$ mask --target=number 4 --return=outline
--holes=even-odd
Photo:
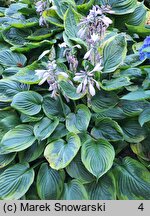
[[[144,209],[143,203],[141,203],[138,208],[139,210],[143,211]]]

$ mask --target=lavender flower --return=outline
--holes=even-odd
[[[67,77],[68,79],[68,75],[64,72],[57,71],[57,65],[55,60],[51,62],[48,62],[48,68],[45,70],[35,70],[36,74],[41,80],[39,83],[39,85],[42,85],[45,81],[46,83],[46,80],[49,85],[49,91],[51,91],[51,97],[56,98],[58,96],[59,84],[59,76],[60,76],[66,79]]]
[[[143,46],[139,49],[140,59],[141,61],[147,58],[150,59],[150,52],[147,52],[143,49],[149,48],[150,50],[150,36],[147,36],[144,41],[144,42]]]
[[[96,5],[97,6],[93,6],[93,7],[88,15],[88,16],[81,20],[82,21],[78,24],[79,30],[78,35],[81,39],[86,40],[86,41],[88,45],[88,50],[86,54],[84,55],[84,59],[88,59],[94,66],[96,63],[97,62],[101,62],[102,58],[99,52],[98,48],[100,47],[101,43],[101,41],[104,37],[107,29],[112,22],[113,21],[104,14],[107,13],[113,13],[109,6],[104,6],[100,7]]]
[[[89,44],[89,49],[85,55],[84,54],[84,59],[86,59],[90,60],[93,65],[95,65],[96,62],[100,62],[99,63],[102,61],[102,57],[99,52],[98,49],[98,48],[100,44],[99,42],[100,38],[98,34],[93,33],[93,35],[91,35],[91,39],[88,40],[88,41],[90,45]]]
[[[47,2],[41,0],[41,1],[36,2],[35,6],[36,8],[36,12],[40,14],[41,16],[43,12],[46,8],[47,4]]]
[[[80,45],[76,45],[72,47],[68,47],[66,43],[64,42],[61,44],[59,44],[60,49],[61,48],[65,47],[66,48],[64,52],[64,56],[66,56],[67,62],[68,62],[70,71],[76,72],[78,65],[78,59],[76,58],[74,49],[76,48],[81,49],[81,46]]]
[[[47,25],[45,18],[42,16],[43,12],[46,10],[47,6],[48,8],[47,1],[45,1],[41,0],[41,1],[36,2],[35,6],[36,10],[36,12],[40,14],[39,24],[40,26],[44,26]]]
[[[94,96],[96,92],[94,86],[95,84],[97,88],[100,89],[99,84],[94,78],[94,72],[99,71],[102,69],[101,65],[99,64],[97,64],[92,71],[88,71],[88,69],[87,67],[85,71],[81,70],[78,74],[77,72],[76,75],[73,80],[79,82],[80,82],[80,83],[77,88],[77,93],[81,93],[80,92],[84,93],[88,92],[88,94],[92,95],[90,96]]]
[[[88,16],[82,19],[78,26],[80,29],[78,33],[78,36],[82,39],[87,40],[91,39],[91,35],[93,35],[95,33],[99,35],[101,39],[104,37],[104,34],[106,30],[109,26],[111,23],[112,25],[112,20],[110,18],[106,17],[105,13],[113,13],[113,11],[109,9],[111,8],[107,6],[100,7],[96,5],[97,6],[93,6],[92,10],[90,10],[90,12]]]

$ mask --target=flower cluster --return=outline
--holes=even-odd
[[[93,6],[93,7],[90,11],[89,15],[81,20],[81,21],[78,26],[79,26],[80,29],[78,33],[78,36],[82,39],[86,40],[88,42],[90,39],[91,41],[91,37],[93,34],[97,34],[100,38],[101,39],[104,37],[106,30],[109,26],[111,23],[112,25],[112,20],[105,15],[105,13],[113,13],[113,12],[109,6],[106,6],[100,7],[97,5],[95,6]]]
[[[49,60],[48,65],[46,70],[35,70],[36,74],[41,80],[39,83],[39,85],[42,85],[46,80],[49,85],[49,91],[51,91],[51,97],[56,98],[58,96],[59,84],[58,80],[60,75],[65,78],[68,78],[68,76],[65,72],[61,72],[57,70],[57,65],[55,60],[54,59],[51,63]]]
[[[101,41],[104,38],[105,34],[106,31],[110,24],[112,24],[112,20],[105,15],[105,13],[113,13],[113,12],[109,6],[104,6],[100,7],[96,5],[91,9],[89,15],[81,20],[82,21],[78,24],[79,30],[78,35],[81,39],[86,40],[86,41],[88,45],[88,50],[84,57],[84,59],[88,59],[94,66],[96,63],[97,62],[101,62],[102,57],[101,56],[98,50],[98,47],[100,47]]]
[[[69,70],[75,73],[77,69],[79,61],[78,63],[78,60],[76,56],[75,57],[76,52],[75,48],[81,49],[81,46],[80,45],[76,45],[72,47],[68,47],[66,43],[64,42],[61,44],[59,44],[59,47],[62,48],[64,47],[65,49],[64,54],[63,54],[66,58],[69,65]]]
[[[39,24],[40,26],[44,26],[47,25],[46,21],[42,14],[44,14],[42,13],[46,10],[47,6],[47,1],[45,1],[41,0],[41,1],[36,2],[35,6],[36,8],[36,12],[40,14]]]
[[[99,64],[97,64],[92,71],[88,71],[88,68],[85,68],[85,71],[81,70],[78,74],[77,72],[75,78],[74,76],[74,81],[80,82],[80,83],[77,88],[77,93],[81,93],[79,92],[86,93],[86,91],[89,95],[94,96],[96,92],[95,91],[94,85],[96,84],[96,86],[99,90],[100,88],[99,89],[99,84],[94,78],[94,72],[99,71],[102,69],[101,65]]]
[[[150,36],[147,36],[145,40],[144,41],[144,42],[143,46],[139,49],[140,59],[141,61],[147,58],[150,59]],[[147,48],[149,48],[149,51],[146,51]]]

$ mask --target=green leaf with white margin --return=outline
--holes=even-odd
[[[70,132],[79,133],[87,130],[91,118],[91,114],[89,109],[85,105],[81,104],[76,107],[76,112],[74,113],[70,113],[66,118],[66,127]]]
[[[119,101],[119,99],[117,95],[113,92],[111,92],[99,91],[93,98],[92,96],[91,102],[92,108],[94,112],[98,113],[102,111],[106,111],[105,110],[116,106]]]
[[[0,82],[0,101],[9,102],[11,102],[14,96],[18,93],[23,91],[27,91],[29,90],[29,86],[25,84],[20,83],[16,81],[8,79],[1,79]]]
[[[32,34],[27,37],[27,39],[29,39],[35,41],[40,41],[51,37],[54,31],[55,32],[56,31],[57,33],[57,30],[54,26],[52,30],[47,28],[42,28],[35,30]]]
[[[10,110],[8,111],[2,111],[1,109],[0,114],[0,142],[1,140],[5,134],[7,132],[11,129],[12,129],[19,124],[20,124],[20,120],[18,116],[15,112],[11,112]]]
[[[145,91],[141,89],[141,90],[134,91],[127,94],[122,97],[121,98],[121,99],[134,101],[138,101],[143,100],[150,99],[150,90],[147,90]]]
[[[65,32],[69,38],[75,38],[79,37],[77,36],[78,30],[77,24],[79,23],[82,17],[82,15],[78,13],[72,8],[70,6],[66,12],[64,16],[64,24]]]
[[[142,37],[145,38],[145,37],[150,35],[150,29],[145,26],[146,25],[141,25],[137,26],[131,25],[126,24],[127,27],[129,32],[133,34],[137,34]]]
[[[26,63],[27,59],[26,59],[25,55],[13,52],[9,50],[4,50],[0,51],[0,64],[2,64],[4,66],[17,66],[19,65],[23,67]]]
[[[76,90],[76,89],[73,85],[66,81],[60,81],[59,84],[64,95],[68,97],[68,98],[73,100],[77,100],[83,97],[84,97],[85,94],[81,93],[77,93]]]
[[[48,23],[49,23],[58,27],[63,28],[64,28],[64,26],[62,20],[58,15],[55,10],[54,10],[50,8],[49,10],[45,10],[42,15]]]
[[[106,117],[110,118],[114,120],[121,120],[126,118],[126,116],[123,111],[120,107],[116,107],[108,109],[107,109],[104,111],[98,112],[100,113],[96,113],[92,116],[96,119],[97,119],[101,118]]]
[[[26,39],[27,37],[31,32],[32,31],[25,29],[26,30],[22,30],[14,28],[7,28],[3,31],[2,32],[2,36],[4,40],[8,43],[12,45],[22,45],[26,43],[27,42],[29,41]]]
[[[126,23],[130,25],[135,25],[133,26],[137,25],[136,26],[143,24],[141,23],[145,23],[146,19],[147,10],[144,4],[144,2],[137,2],[137,6],[134,12],[129,15],[129,14],[125,16],[128,16],[127,22]]]
[[[124,133],[124,137],[125,141],[129,142],[130,143],[136,143],[140,142],[146,138],[147,134],[146,129],[143,127],[141,127],[137,119],[131,118],[132,119],[127,119],[125,122],[125,119],[121,126]]]
[[[51,118],[56,117],[62,119],[62,116],[64,119],[64,114],[63,112],[61,103],[59,99],[57,98],[58,99],[54,99],[49,95],[47,95],[43,97],[43,102],[42,107],[45,114],[48,118]],[[66,116],[69,112],[70,114],[70,109],[64,102],[63,104],[65,108],[65,110]]]
[[[61,194],[63,190],[65,177],[65,173],[63,169],[58,171],[51,168],[47,163],[43,163],[40,167],[39,171],[38,172],[37,179],[36,183],[37,189],[38,194],[41,200],[57,200],[59,199]]]
[[[68,134],[68,131],[63,123],[62,123],[58,124],[58,125],[55,130],[48,139],[47,142],[48,143],[53,142],[51,141],[57,140],[64,137]]]
[[[41,106],[43,99],[41,95],[33,91],[24,91],[19,93],[14,96],[11,104],[12,107],[21,112],[28,115],[32,115],[31,116],[36,114],[40,112],[41,108]]]
[[[142,64],[146,59],[146,58],[145,56],[143,60],[140,60],[140,55],[137,51],[137,53],[131,54],[126,56],[126,57],[122,65],[120,66],[125,67],[135,67]]]
[[[38,62],[33,62],[32,64],[20,69],[13,77],[13,79],[20,82],[25,84],[29,84],[33,85],[34,84],[38,84],[40,81],[39,77],[35,74],[35,70],[40,66],[36,63]]]
[[[150,121],[150,108],[145,109],[141,114],[140,113],[139,119],[138,119],[141,126],[142,127],[145,123]]]
[[[44,140],[50,136],[54,131],[59,123],[59,120],[57,119],[58,118],[54,119],[54,121],[46,117],[44,117],[41,121],[36,124],[35,124],[34,128],[34,132],[35,136],[38,140]]]
[[[5,16],[10,16],[10,17],[15,14],[17,14],[19,10],[23,8],[27,8],[29,6],[27,4],[19,3],[13,3],[9,6],[10,7],[6,9],[5,12]]]
[[[53,0],[53,4],[56,8],[56,11],[59,17],[62,19],[64,18],[64,15],[67,9],[71,6],[75,8],[76,6],[75,1],[73,0]]]
[[[0,153],[3,154],[8,154],[8,153],[21,151],[27,148],[33,144],[35,142],[36,138],[34,136],[33,131],[33,127],[29,125],[21,124],[23,125],[19,125],[7,132],[3,137],[0,144]]]
[[[56,39],[52,39],[50,40],[43,40],[39,42],[27,42],[26,44],[18,46],[14,46],[10,48],[12,51],[15,51],[20,53],[25,52],[29,52],[30,50],[42,47],[54,45],[52,44],[56,43]]]
[[[0,156],[0,169],[7,166],[9,164],[13,161],[16,155],[16,153],[9,153],[11,154],[1,155]]]
[[[101,86],[102,89],[106,91],[110,91],[119,89],[123,87],[131,85],[133,83],[131,83],[129,78],[127,77],[122,77],[118,78],[109,80],[103,80]]]
[[[20,118],[22,123],[33,122],[37,122],[41,120],[44,116],[44,114],[42,113],[36,114],[38,115],[31,116],[21,113]]]
[[[122,33],[114,36],[110,38],[105,42],[103,52],[103,58],[104,66],[102,71],[104,72],[102,73],[110,73],[116,70],[123,62],[126,56],[127,50],[127,43],[125,37],[126,36]]]
[[[148,162],[150,162],[150,143],[149,139],[150,141],[150,136],[148,136],[148,137],[141,142],[142,143],[132,144],[130,145],[133,152],[139,157]]]
[[[81,160],[81,154],[79,151],[78,153],[68,166],[66,168],[67,173],[73,178],[80,180],[83,184],[89,183],[93,181],[95,178],[85,167]]]
[[[84,186],[79,180],[73,179],[73,180],[67,183],[65,183],[64,189],[61,199],[64,200],[88,200],[88,195],[86,190]]]
[[[82,14],[86,14],[88,11],[89,13],[89,11],[92,7],[94,4],[95,0],[89,0],[88,2],[82,3],[80,5],[80,1],[79,4],[78,6],[77,4],[77,11]]]
[[[23,20],[17,20],[17,22],[13,22],[11,25],[11,26],[19,29],[30,28],[36,26],[38,26],[39,22],[38,23],[38,18],[36,17],[31,17],[31,18]]]
[[[0,199],[5,200],[15,200],[20,198],[26,193],[33,182],[34,180],[34,170],[31,168],[30,168],[28,163],[23,163],[25,164],[18,163],[8,168],[1,174],[0,175]]]
[[[94,175],[98,179],[103,175],[112,167],[114,158],[115,158],[115,152],[113,146],[107,141],[103,139],[99,139],[97,140],[90,138],[82,144],[81,153],[81,158],[83,163],[88,171]]]
[[[115,121],[110,118],[106,118],[104,117],[105,118],[101,118],[97,120],[95,126],[91,131],[92,136],[96,139],[98,139],[102,138],[112,142],[115,141],[123,140],[123,132],[121,128],[116,121]]]
[[[143,113],[141,112],[148,108],[150,108],[150,104],[149,102],[144,100],[142,101],[138,101],[124,100],[120,100],[119,104],[117,105],[122,109],[124,114],[127,116],[132,117],[139,116],[140,113]]]
[[[110,1],[106,0],[96,0],[95,4],[109,5],[114,12],[113,14],[120,15],[132,13],[136,8],[137,6],[137,0],[108,0]]]
[[[117,195],[118,199],[123,200],[150,200],[150,174],[148,169],[142,164],[136,160],[133,159],[129,157],[126,157],[121,160],[123,161],[118,161],[115,166],[113,171],[116,182],[117,190]]]
[[[116,189],[115,180],[113,175],[110,171],[103,176],[96,182],[92,182],[92,183],[86,185],[86,189],[89,196],[89,200],[116,200]]]
[[[73,159],[76,155],[79,150],[79,149],[81,145],[80,139],[76,134],[72,133],[68,133],[67,137],[66,138],[66,143],[65,141],[61,139],[51,142],[46,148],[44,154],[45,157],[50,164],[50,166],[54,169],[58,170],[66,167]]]
[[[21,163],[26,162],[31,162],[39,158],[43,153],[46,146],[46,142],[39,142],[37,139],[30,147],[22,151],[18,152],[19,160]]]
[[[116,16],[115,17],[115,23],[117,26],[117,28],[124,28],[125,23],[130,25],[137,26],[141,25],[141,24],[145,23],[146,19],[147,10],[144,4],[144,2],[140,3],[141,2],[137,2],[137,6],[133,13],[127,14],[120,17],[120,15]]]

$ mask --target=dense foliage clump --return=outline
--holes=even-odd
[[[0,1],[0,123],[0,199],[4,200],[19,199],[55,199],[70,200],[74,199],[81,200],[85,199],[94,200],[113,200],[118,199],[123,200],[150,199],[150,63],[150,22],[149,1],[125,0],[46,0],[37,1],[29,0],[20,0],[18,1]]]

